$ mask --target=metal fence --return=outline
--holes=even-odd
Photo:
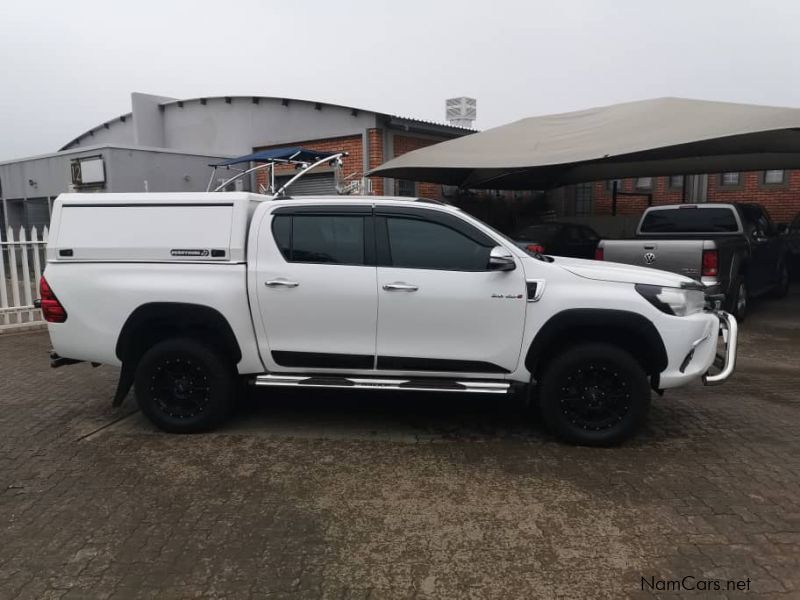
[[[0,327],[12,327],[42,320],[41,312],[33,306],[34,299],[38,297],[38,284],[46,261],[45,250],[48,237],[48,229],[45,225],[41,234],[36,227],[31,228],[28,235],[22,226],[15,237],[14,232],[10,226],[3,237],[0,232]]]

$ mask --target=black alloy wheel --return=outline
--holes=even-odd
[[[223,355],[210,346],[200,341],[187,338],[174,338],[157,343],[142,356],[136,371],[135,390],[137,401],[143,413],[160,429],[176,433],[191,433],[210,430],[223,422],[230,412],[236,385],[235,369]]]
[[[561,440],[580,445],[601,446],[615,445],[633,436],[643,425],[650,405],[650,387],[648,377],[641,365],[625,350],[615,345],[598,342],[585,342],[568,347],[549,362],[540,377],[540,403],[542,415],[549,429]]]
[[[159,409],[167,415],[176,419],[191,419],[197,417],[208,408],[210,392],[207,375],[195,362],[187,358],[177,358],[158,363],[152,373],[150,384],[150,393]]]
[[[630,409],[631,398],[630,389],[625,377],[620,376],[619,370],[611,363],[598,360],[586,363],[562,375],[560,384],[559,401],[562,413],[573,425],[586,431],[599,431],[608,429],[621,422]]]

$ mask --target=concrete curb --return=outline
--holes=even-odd
[[[37,322],[32,322],[19,324],[0,326],[0,336],[4,335],[39,332],[47,330],[47,323],[39,321]]]

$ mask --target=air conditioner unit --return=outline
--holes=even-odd
[[[452,125],[457,127],[472,128],[477,116],[477,103],[476,99],[467,97],[458,97],[446,100],[446,119]]]

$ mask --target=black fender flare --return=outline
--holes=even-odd
[[[239,344],[227,319],[217,310],[208,306],[197,304],[173,302],[153,302],[140,305],[128,317],[119,334],[115,348],[115,354],[123,365],[114,399],[114,405],[119,405],[127,394],[133,382],[137,364],[141,356],[151,345],[168,337],[182,335],[204,339],[213,339],[214,343],[231,358],[234,365],[240,361],[242,356]]]
[[[601,341],[616,344],[628,350],[640,363],[649,375],[658,375],[667,367],[668,359],[663,339],[652,321],[637,312],[613,309],[595,309],[578,308],[564,310],[555,314],[540,328],[529,347],[525,360],[525,366],[535,378],[547,360],[553,355],[553,351],[573,343],[584,341]]]

